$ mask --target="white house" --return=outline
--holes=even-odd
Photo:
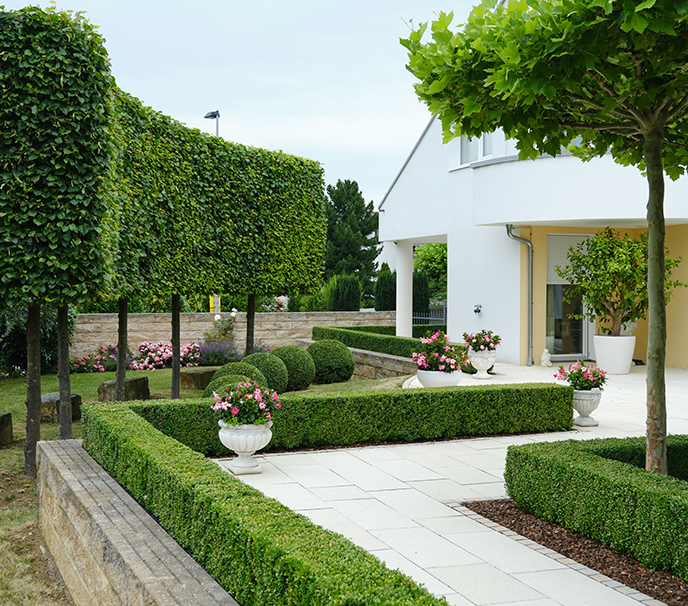
[[[500,131],[471,142],[462,137],[443,145],[440,121],[432,118],[379,206],[379,240],[396,244],[397,294],[397,335],[411,335],[413,242],[447,242],[448,249],[448,333],[454,341],[461,340],[463,332],[491,329],[503,338],[497,361],[525,365],[532,359],[538,365],[544,348],[553,353],[553,360],[568,360],[583,357],[595,359],[591,339],[595,327],[587,322],[569,320],[570,306],[562,302],[562,291],[568,286],[554,273],[554,264],[565,265],[568,247],[608,226],[636,237],[646,227],[647,182],[637,168],[617,166],[609,155],[585,163],[566,152],[555,158],[544,156],[534,160],[519,161],[514,141],[507,141]],[[674,182],[666,178],[665,207],[667,245],[673,258],[680,255],[684,260],[672,276],[688,284],[688,176]],[[678,289],[668,307],[667,365],[688,368],[688,289]],[[637,336],[634,358],[646,360],[647,326],[642,320],[633,334]],[[532,276],[529,270],[529,248],[532,252]],[[528,312],[532,295],[532,320]]]

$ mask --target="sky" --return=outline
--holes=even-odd
[[[88,21],[98,26],[111,60],[112,72],[119,87],[153,108],[193,128],[215,134],[215,121],[202,117],[209,111],[220,110],[219,136],[232,141],[314,159],[323,163],[327,185],[346,179],[357,181],[366,201],[378,206],[431,117],[427,107],[417,100],[413,89],[414,77],[405,70],[407,55],[398,38],[409,36],[409,25],[432,21],[440,11],[454,11],[456,24],[464,21],[476,0],[293,0],[163,0],[55,0],[58,10],[84,11]],[[45,7],[49,2],[5,2],[6,11],[32,4]]]

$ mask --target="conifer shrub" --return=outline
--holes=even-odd
[[[396,309],[396,272],[392,273],[386,263],[383,263],[382,267],[379,273],[374,287],[375,307],[376,311],[387,311]]]
[[[265,376],[269,388],[279,393],[283,392],[287,389],[288,379],[288,370],[285,364],[280,358],[272,353],[258,352],[245,357],[242,362],[250,364],[259,370]]]
[[[427,273],[423,271],[413,271],[413,313],[428,314],[429,312],[430,299],[429,284]]]
[[[288,375],[288,382],[286,391],[298,391],[307,389],[313,382],[315,375],[315,365],[312,357],[307,350],[295,345],[289,345],[276,348],[272,353],[283,361],[287,369]]]
[[[327,339],[323,339],[315,342],[310,345],[307,350],[313,359],[315,367],[315,371],[314,384],[325,384],[343,382],[348,381],[353,374],[355,367],[355,362],[352,354],[348,347],[339,341]]]
[[[353,275],[341,275],[336,277],[334,284],[329,294],[328,305],[328,310],[333,311],[357,311],[360,309],[361,293],[361,288],[357,277]]]

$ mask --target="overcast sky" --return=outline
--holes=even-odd
[[[311,158],[324,164],[326,184],[334,184],[339,178],[358,181],[365,199],[378,205],[431,116],[425,106],[416,99],[413,89],[414,78],[405,70],[406,51],[398,42],[410,32],[406,22],[431,21],[439,11],[455,12],[455,23],[464,21],[475,0],[348,0],[344,3],[325,0],[193,0],[56,0],[57,8],[85,12],[88,19],[99,27],[111,60],[112,72],[119,86],[151,107],[190,126],[215,134],[215,122],[202,118],[210,110],[220,110],[220,137],[242,143]],[[46,7],[48,2],[3,2],[6,10],[33,4]]]

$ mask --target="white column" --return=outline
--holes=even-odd
[[[397,241],[397,279],[396,302],[396,336],[412,337],[413,288],[413,240]]]

